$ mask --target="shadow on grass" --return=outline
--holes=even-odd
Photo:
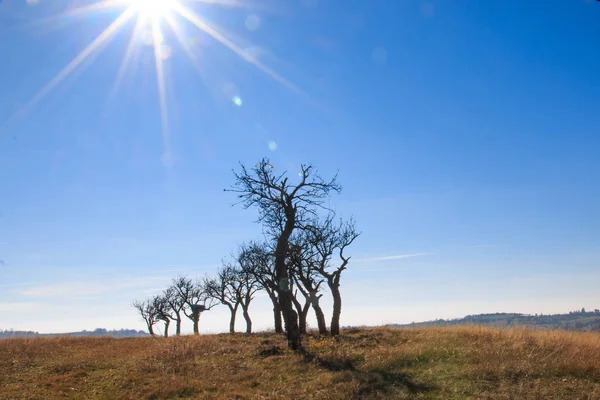
[[[355,381],[359,383],[358,393],[359,398],[374,393],[385,393],[394,388],[402,387],[412,394],[422,393],[434,389],[434,387],[426,384],[415,382],[409,374],[403,372],[387,371],[380,369],[360,370],[356,365],[359,359],[354,359],[350,356],[338,357],[324,357],[307,352],[304,352],[304,361],[316,364],[327,370],[337,372],[343,372],[343,374],[334,379],[341,381]]]
[[[286,354],[285,353],[285,352],[282,348],[278,346],[273,345],[268,347],[264,347],[259,350],[258,355],[263,358]]]
[[[393,387],[405,387],[410,393],[414,394],[426,392],[432,390],[432,386],[416,382],[413,379],[409,374],[398,372],[378,370],[370,370],[366,371],[356,371],[353,373],[354,377],[359,383],[359,396],[364,396],[376,392],[387,392]]]

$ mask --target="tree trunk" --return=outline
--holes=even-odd
[[[331,323],[331,335],[334,336],[339,335],[340,331],[340,327],[339,322],[341,313],[341,309],[342,305],[341,295],[338,284],[329,285],[332,294],[333,300],[333,309]]]
[[[303,320],[304,325],[304,329],[302,333],[306,334],[307,332],[308,327],[307,320],[308,313],[310,309],[311,304],[309,300],[310,299],[306,299],[299,318]]]
[[[301,336],[298,324],[298,315],[293,308],[293,295],[291,291],[291,283],[286,259],[289,243],[289,239],[295,227],[295,211],[292,204],[286,205],[286,221],[284,229],[277,241],[275,261],[275,267],[276,277],[278,284],[277,288],[279,303],[281,307],[287,333],[288,347],[295,351],[302,351]]]
[[[237,303],[235,307],[231,306],[229,306],[231,314],[230,319],[229,330],[230,334],[236,333],[235,332],[235,322],[238,304],[237,306]]]
[[[155,334],[153,330],[153,325],[149,323],[147,323],[148,330],[150,335],[152,336],[156,335]]]
[[[299,330],[301,334],[306,334],[307,330],[307,326],[306,319],[307,313],[305,313],[303,308],[301,304],[294,295],[292,300],[294,305],[295,306],[298,317],[298,324]]]
[[[277,296],[273,293],[269,293],[269,295],[273,304],[274,322],[274,328],[276,333],[283,333],[282,318],[281,308],[278,301]]]
[[[279,297],[281,305],[284,323],[286,328],[286,334],[289,348],[295,351],[300,351],[302,348],[301,343],[300,332],[298,324],[298,315],[292,306],[292,296],[291,292],[282,290],[279,294]]]
[[[252,322],[248,311],[248,307],[242,305],[243,312],[243,316],[245,320],[246,324],[246,332],[247,334],[251,334],[252,332]]]
[[[181,334],[181,316],[179,315],[177,315],[176,324],[176,336],[180,336]]]
[[[165,325],[164,332],[164,336],[165,338],[168,337],[169,333],[168,332],[170,324],[170,320],[169,319],[165,319],[164,321]]]
[[[325,335],[329,332],[327,330],[325,317],[321,307],[319,303],[320,297],[313,293],[311,293],[311,302],[313,310],[314,310],[317,321],[318,326],[319,334]]]
[[[199,335],[199,325],[200,313],[194,313],[193,316],[193,329],[194,335]]]

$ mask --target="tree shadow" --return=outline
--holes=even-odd
[[[409,393],[414,394],[426,392],[432,390],[432,386],[414,381],[414,379],[409,374],[401,372],[387,371],[375,369],[374,370],[360,371],[356,371],[353,373],[354,377],[359,383],[359,388],[358,392],[359,398],[375,392],[388,392],[391,388],[400,386],[407,389]]]
[[[374,393],[387,393],[393,388],[403,387],[411,394],[421,393],[433,390],[433,386],[427,384],[416,382],[410,374],[396,371],[388,371],[381,369],[374,369],[362,370],[357,367],[358,360],[351,357],[325,357],[306,352],[303,354],[305,362],[309,362],[317,365],[329,371],[340,372],[344,372],[338,379],[344,381],[355,381],[359,383],[358,394],[359,398]]]

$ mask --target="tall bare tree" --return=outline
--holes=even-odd
[[[337,224],[332,213],[323,221],[315,221],[306,231],[310,239],[308,239],[315,251],[318,261],[315,265],[316,270],[324,277],[331,292],[333,300],[333,307],[331,323],[331,335],[337,335],[341,332],[339,322],[341,313],[342,303],[340,288],[340,281],[342,272],[346,269],[351,257],[344,254],[346,250],[360,234],[356,231],[355,224],[353,220],[346,222],[340,220]],[[339,260],[334,261],[333,259],[336,252]]]
[[[277,281],[277,291],[287,333],[288,346],[294,350],[302,350],[301,337],[298,322],[298,315],[293,306],[293,294],[291,288],[292,284],[286,259],[288,254],[289,240],[295,229],[301,229],[315,217],[319,208],[324,208],[326,199],[331,192],[340,192],[341,188],[335,177],[328,181],[323,180],[316,172],[312,165],[301,165],[297,183],[292,183],[285,172],[277,175],[274,171],[275,167],[267,159],[263,159],[249,171],[243,164],[239,173],[234,172],[235,182],[230,191],[237,193],[238,197],[245,208],[257,206],[259,210],[259,221],[263,223],[266,232],[276,242],[275,257],[275,274]]]
[[[136,308],[146,323],[149,334],[153,336],[155,335],[153,328],[157,321],[157,311],[154,306],[151,300],[148,299],[143,301],[134,301],[132,304],[133,307]]]
[[[186,277],[177,277],[173,283],[173,287],[177,290],[178,294],[187,306],[183,310],[184,314],[193,322],[193,329],[194,335],[199,335],[199,320],[202,312],[207,311],[214,307],[218,303],[215,299],[209,296],[202,282],[197,281],[195,282]]]
[[[239,255],[241,267],[244,272],[249,274],[255,279],[259,286],[259,289],[265,290],[269,297],[273,305],[274,323],[274,328],[276,333],[283,333],[282,315],[277,293],[277,281],[274,268],[274,249],[266,242],[251,242],[241,246]]]

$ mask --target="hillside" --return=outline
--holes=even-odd
[[[581,331],[600,331],[600,310],[595,310],[591,312],[582,311],[574,311],[567,314],[542,315],[530,315],[514,313],[502,313],[471,315],[463,318],[448,320],[440,319],[432,321],[420,322],[408,324],[393,324],[388,326],[395,328],[400,327],[421,328],[439,326],[480,325],[503,328],[506,327],[523,327],[533,329],[559,329]]]
[[[288,352],[282,336],[273,334],[185,336],[165,339],[156,337],[119,339],[65,337],[12,339],[0,341],[0,399],[182,399],[186,398],[215,399],[387,399],[600,399],[600,334],[560,331],[533,331],[518,329],[496,329],[480,327],[453,327],[417,329],[348,329],[337,339],[312,337],[304,339],[311,356],[302,356]]]

